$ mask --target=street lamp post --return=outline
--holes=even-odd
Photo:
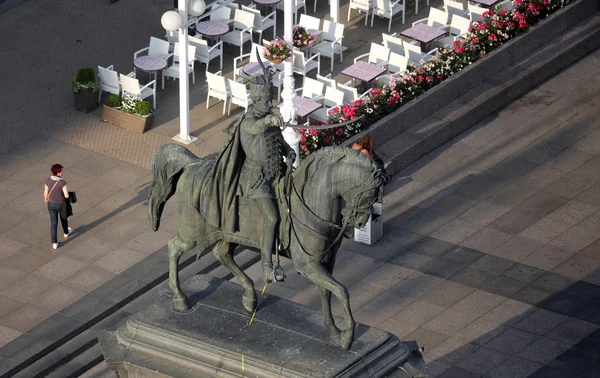
[[[280,109],[283,120],[293,126],[296,125],[296,113],[295,100],[296,94],[294,88],[293,63],[294,55],[284,61],[284,73],[283,90],[281,94],[283,100],[283,104]],[[284,40],[293,51],[293,15],[292,6],[293,0],[285,0],[284,5]],[[282,131],[285,141],[296,151],[296,160],[293,165],[298,167],[299,161],[299,147],[300,137],[293,127],[287,127]]]
[[[180,109],[180,131],[178,135],[172,138],[174,140],[184,144],[189,144],[198,138],[190,136],[189,103],[189,79],[187,71],[188,63],[188,13],[192,16],[198,16],[204,13],[206,9],[206,3],[202,0],[179,0],[178,5],[178,12],[172,11],[168,11],[164,13],[161,19],[161,24],[167,31],[178,32],[179,49],[178,53],[179,57],[179,87]]]

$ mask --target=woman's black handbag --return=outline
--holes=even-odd
[[[69,201],[72,203],[76,203],[77,201],[77,197],[76,192],[72,192],[70,191],[68,192],[69,194]]]

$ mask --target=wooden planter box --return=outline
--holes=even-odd
[[[154,118],[154,114],[152,114],[147,117],[143,117],[133,114],[127,113],[105,105],[103,105],[102,120],[113,125],[121,127],[139,133],[143,133],[149,129],[152,126]]]

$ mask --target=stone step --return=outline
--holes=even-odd
[[[392,175],[455,137],[474,125],[500,110],[527,92],[546,81],[600,46],[600,15],[596,15],[580,24],[557,40],[539,50],[534,54],[489,78],[484,80],[482,84],[471,90],[388,142],[377,148],[377,152],[388,165],[387,171]]]

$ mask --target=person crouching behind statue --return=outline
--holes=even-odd
[[[276,281],[282,281],[284,277],[279,271],[274,271],[272,260],[273,249],[277,247],[275,241],[280,219],[274,186],[278,179],[286,174],[286,166],[283,159],[285,157],[293,162],[296,158],[295,152],[284,139],[281,130],[283,123],[282,118],[271,113],[272,90],[271,73],[265,70],[265,74],[253,77],[250,84],[250,95],[253,105],[240,126],[240,140],[245,156],[245,160],[240,177],[240,187],[242,195],[257,202],[263,217],[263,231],[261,247],[261,257],[265,282]]]
[[[369,135],[363,135],[354,143],[351,148],[360,152],[373,159],[378,166],[383,169],[384,168],[384,164],[381,158],[377,156],[374,150],[372,137]]]

